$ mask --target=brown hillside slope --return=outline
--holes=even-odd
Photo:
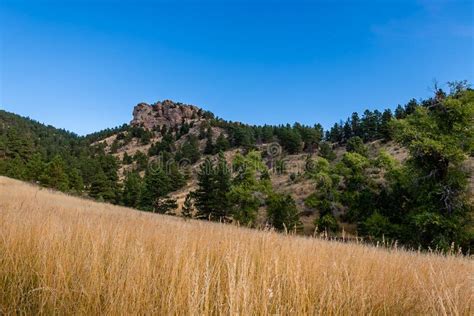
[[[387,250],[353,244],[344,244],[246,229],[214,223],[191,221],[146,213],[66,196],[0,176],[0,314],[196,314],[360,314],[450,314],[473,315],[472,289],[473,261],[464,257],[414,253],[397,249]]]

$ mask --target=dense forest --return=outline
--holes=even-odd
[[[265,209],[265,224],[282,231],[300,231],[299,209],[291,195],[278,192],[270,181],[273,172],[285,172],[284,160],[262,149],[262,144],[276,143],[281,146],[283,155],[306,154],[306,166],[301,176],[314,182],[314,192],[305,199],[305,206],[318,214],[314,224],[317,230],[332,235],[340,233],[340,221],[356,224],[358,234],[376,240],[392,240],[411,247],[447,249],[454,246],[469,251],[474,245],[473,212],[472,198],[468,183],[471,173],[467,166],[474,153],[474,92],[466,82],[449,83],[449,93],[437,88],[433,97],[422,101],[411,100],[404,106],[399,105],[394,112],[388,109],[382,112],[365,110],[363,114],[353,113],[347,120],[337,123],[326,132],[320,124],[309,126],[299,124],[276,126],[254,126],[222,120],[207,112],[197,135],[188,133],[193,124],[184,123],[179,126],[151,131],[139,126],[125,125],[82,137],[5,111],[0,111],[0,175],[32,182],[73,194],[153,212],[180,215],[184,217],[237,223],[256,227],[259,210]],[[394,141],[408,150],[408,158],[400,162],[384,150],[369,156],[367,144],[377,140],[383,142]],[[198,163],[195,190],[189,193],[179,214],[176,201],[169,195],[187,184],[193,176],[191,165]],[[114,155],[118,149],[134,140],[150,146],[148,152],[137,151],[133,156],[125,153],[120,160]],[[116,137],[109,150],[99,141],[112,135]],[[240,150],[229,162],[224,153],[231,149]],[[121,179],[118,170],[124,166],[133,166]],[[336,160],[335,148],[345,148],[343,156]],[[213,127],[225,130],[214,138]],[[153,136],[159,134],[161,141],[151,142]],[[205,148],[200,148],[199,141],[205,141]],[[182,160],[191,164],[183,167]]]

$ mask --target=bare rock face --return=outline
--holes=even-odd
[[[130,125],[139,125],[151,130],[159,126],[160,127],[164,125],[168,127],[173,127],[185,123],[189,123],[193,121],[199,121],[204,119],[204,111],[195,106],[178,103],[168,100],[163,100],[165,101],[155,103],[151,105],[144,103],[140,103],[134,107],[133,114],[133,118]]]

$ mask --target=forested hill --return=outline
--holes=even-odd
[[[132,122],[119,127],[105,130],[83,137],[0,110],[0,174],[36,183],[70,193],[148,211],[208,220],[235,222],[252,227],[271,226],[278,230],[289,230],[309,234],[364,236],[373,240],[393,240],[412,247],[436,247],[447,250],[453,244],[466,250],[472,248],[474,239],[472,197],[469,185],[472,173],[474,134],[473,129],[474,93],[465,82],[454,82],[447,93],[438,88],[432,98],[420,101],[410,100],[406,105],[397,107],[394,113],[389,110],[354,113],[327,131],[319,124],[308,126],[300,124],[273,126],[268,125],[254,126],[223,120],[200,108],[167,100],[149,105],[141,102],[134,108]]]

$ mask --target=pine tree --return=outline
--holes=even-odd
[[[215,193],[214,168],[213,164],[209,157],[207,157],[200,167],[198,174],[198,188],[193,192],[193,196],[195,200],[195,206],[197,210],[197,217],[206,219],[214,217],[218,209],[218,206],[215,202]]]
[[[154,212],[161,214],[175,215],[174,211],[175,211],[177,207],[177,203],[175,199],[170,198],[167,196],[163,197],[159,197],[155,199],[153,211]]]
[[[30,180],[38,181],[43,173],[45,168],[45,164],[43,161],[42,155],[39,153],[35,153],[29,160],[26,166],[26,177],[29,181]]]
[[[320,145],[319,151],[319,155],[324,158],[330,161],[334,160],[336,157],[336,155],[333,150],[331,145],[330,144],[326,142],[322,142]]]
[[[350,119],[352,134],[352,136],[357,136],[362,137],[361,126],[361,122],[359,116],[357,112],[353,112],[351,116],[351,121]]]
[[[200,159],[201,155],[199,148],[199,143],[197,137],[194,135],[190,135],[186,141],[185,141],[180,150],[180,151],[177,152],[175,157],[178,162],[184,159],[188,160],[191,164],[195,163]]]
[[[152,166],[147,169],[145,174],[144,181],[144,185],[140,200],[140,208],[149,211],[153,211],[155,204],[157,198],[163,197],[170,192],[172,186],[169,178],[163,169],[158,166]]]
[[[68,178],[65,169],[65,164],[61,156],[57,155],[48,163],[44,173],[41,178],[41,182],[45,185],[62,191],[67,191],[69,186],[68,182]]]
[[[383,113],[382,115],[380,127],[380,136],[386,141],[390,140],[392,137],[392,133],[390,123],[393,117],[392,113],[390,109],[386,109]]]
[[[368,153],[368,149],[367,148],[364,144],[361,138],[357,136],[356,136],[349,139],[346,146],[346,150],[349,152],[355,152],[365,157],[367,157]]]
[[[406,114],[404,108],[400,105],[398,105],[395,111],[395,118],[398,119],[402,119],[406,117]]]
[[[128,165],[132,163],[133,161],[133,157],[129,156],[127,152],[125,152],[123,156],[122,162],[124,165]]]
[[[141,192],[142,190],[142,180],[139,174],[135,172],[131,172],[127,174],[124,182],[122,194],[122,203],[126,206],[136,208],[139,206]]]
[[[206,146],[205,144],[204,154],[206,154],[211,155],[215,153],[215,150],[213,142],[213,135],[212,128],[208,128],[206,135]]]
[[[192,198],[190,194],[188,194],[185,199],[182,209],[182,213],[181,213],[184,218],[192,218],[194,213],[194,207],[192,202]]]
[[[90,187],[89,194],[92,197],[102,201],[108,201],[110,202],[115,201],[116,196],[114,189],[111,185],[109,180],[108,180],[106,175],[102,169],[99,170],[95,175],[93,179]]]
[[[215,152],[223,152],[227,151],[230,147],[230,144],[226,137],[225,137],[223,133],[221,133],[216,140],[215,148]]]
[[[267,201],[267,211],[269,223],[278,230],[288,230],[286,231],[299,230],[301,227],[301,223],[299,219],[298,212],[295,202],[290,195],[277,194],[275,193],[270,196]]]
[[[78,169],[74,167],[72,168],[71,168],[68,174],[69,184],[69,188],[74,191],[78,193],[82,192],[84,189],[84,185],[82,177]]]
[[[215,203],[219,208],[216,213],[216,217],[225,219],[229,217],[229,208],[230,206],[228,201],[227,194],[231,188],[231,176],[229,167],[222,152],[220,151],[217,164],[215,171],[215,193],[214,197],[215,199]]]

